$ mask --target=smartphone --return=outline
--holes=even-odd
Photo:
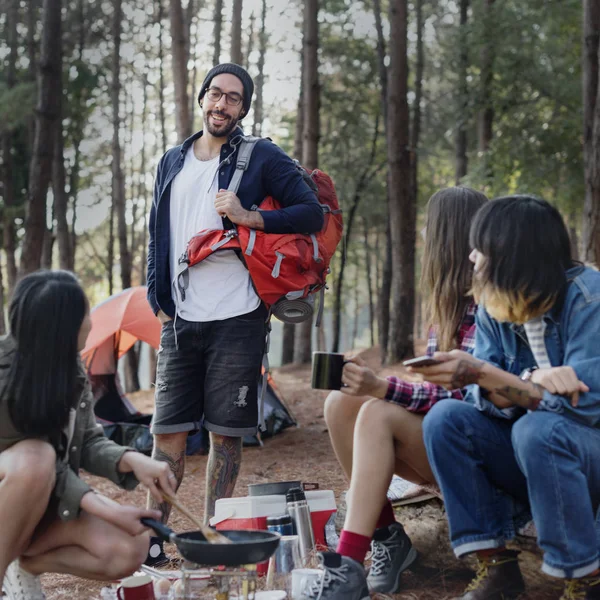
[[[406,367],[421,367],[432,366],[436,365],[441,364],[441,361],[435,359],[430,356],[425,355],[421,356],[408,360],[404,361],[403,364]]]

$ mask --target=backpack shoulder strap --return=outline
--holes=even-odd
[[[236,168],[233,176],[227,189],[237,194],[244,172],[246,171],[249,165],[251,156],[256,144],[261,139],[254,136],[243,136],[241,140],[237,155]]]

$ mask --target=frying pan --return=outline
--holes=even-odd
[[[165,525],[156,520],[148,518],[141,519],[143,524],[153,529],[160,538],[167,542],[174,543],[183,558],[197,564],[215,566],[238,566],[248,564],[256,564],[268,560],[278,547],[280,536],[277,532],[253,530],[225,530],[220,532],[232,541],[232,544],[209,543],[200,531],[195,531],[178,534]]]

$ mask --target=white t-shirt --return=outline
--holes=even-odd
[[[176,282],[178,262],[193,235],[204,229],[223,229],[222,220],[213,205],[218,188],[219,155],[210,161],[201,161],[195,156],[192,145],[186,155],[184,165],[171,184],[170,205],[170,269],[172,281],[172,294],[179,316],[188,321],[201,322],[221,320],[251,312],[259,306],[260,300],[253,289],[249,273],[233,250],[219,250],[189,270],[189,284],[183,302],[179,293]]]

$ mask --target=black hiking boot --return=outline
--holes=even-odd
[[[518,556],[521,552],[510,550],[505,550],[494,555],[483,558],[477,558],[478,564],[476,576],[467,587],[463,595],[455,600],[515,600],[524,593],[525,587],[518,563]]]

